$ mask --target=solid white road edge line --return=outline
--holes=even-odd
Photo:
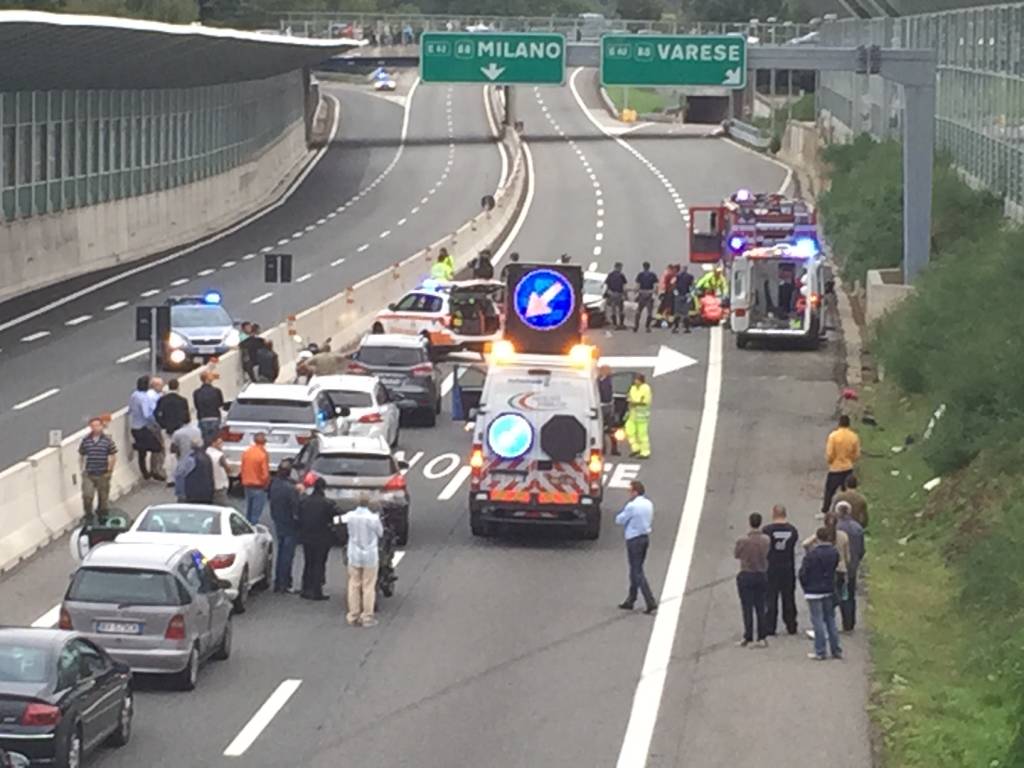
[[[695,451],[681,517],[640,677],[635,691],[629,720],[617,763],[617,768],[644,768],[647,763],[650,746],[657,720],[686,588],[709,477],[720,402],[723,367],[722,327],[713,326],[709,336],[709,353],[703,406]]]
[[[201,240],[188,247],[171,253],[161,258],[122,272],[81,289],[20,316],[0,324],[0,332],[16,326],[66,304],[157,266],[168,263],[233,234],[285,204],[315,168],[326,153],[335,138],[339,124],[340,106],[335,96],[327,95],[334,102],[335,110],[329,139],[297,177],[292,182],[280,198],[266,207],[257,211],[234,225],[211,236]]]
[[[500,132],[490,108],[490,100],[488,94],[488,85],[482,89],[485,116],[488,123],[491,134],[496,140],[500,136]],[[501,168],[498,185],[499,189],[504,187],[508,179],[509,163],[503,141],[496,142],[501,161]]]
[[[284,706],[303,682],[298,679],[285,679],[257,711],[223,752],[223,756],[234,757],[239,757],[243,755],[270,723],[276,715]]]
[[[16,411],[24,409],[58,393],[60,389],[55,387],[45,391],[33,397],[12,406],[12,409]]]

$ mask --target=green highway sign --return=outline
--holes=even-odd
[[[710,86],[740,89],[746,86],[746,39],[742,36],[606,35],[601,38],[600,72],[602,84],[606,86]]]
[[[497,84],[560,85],[564,82],[565,68],[565,40],[562,34],[533,34],[488,32],[474,33],[423,32],[421,41],[420,58],[420,78],[427,83],[492,83]]]

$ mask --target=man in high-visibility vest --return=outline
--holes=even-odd
[[[700,277],[696,282],[695,287],[698,293],[705,291],[712,291],[720,298],[725,297],[728,292],[728,282],[724,274],[723,267],[719,264],[711,271]]]
[[[431,279],[446,282],[450,280],[449,273],[449,266],[444,253],[442,253],[437,258],[436,262],[432,265],[430,275]]]
[[[652,391],[643,374],[637,373],[627,395],[628,413],[625,424],[625,432],[631,448],[631,456],[641,458],[649,458],[651,454],[649,432],[650,411],[652,400]]]

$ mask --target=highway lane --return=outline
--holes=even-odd
[[[135,376],[146,371],[146,359],[134,337],[133,304],[161,301],[167,295],[216,288],[223,292],[226,306],[236,318],[249,318],[268,325],[328,297],[452,231],[477,212],[479,197],[496,186],[501,165],[499,150],[491,142],[480,89],[429,86],[416,89],[409,114],[407,146],[399,153],[403,113],[394,103],[347,89],[331,89],[344,101],[341,137],[286,204],[239,232],[174,261],[142,272],[3,333],[0,342],[0,429],[23,438],[0,445],[0,466],[6,466],[44,446],[46,428],[74,431],[92,414],[120,408]],[[261,253],[266,248],[294,253],[296,282],[288,286],[264,286]],[[62,390],[36,403],[32,399],[55,388]],[[32,334],[47,331],[50,336],[25,342]],[[85,316],[90,319],[70,326],[66,323]]]

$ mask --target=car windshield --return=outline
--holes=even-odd
[[[335,405],[340,407],[357,408],[367,408],[373,405],[371,394],[367,392],[336,390],[329,390],[328,394]]]
[[[314,461],[311,468],[314,473],[325,476],[382,477],[390,476],[395,473],[396,468],[391,457],[386,455],[344,454],[321,454]]]
[[[418,347],[403,347],[363,346],[358,351],[356,357],[358,361],[368,365],[375,366],[403,367],[415,365],[425,360],[425,351]]]
[[[224,308],[218,305],[176,305],[171,308],[171,327],[185,328],[202,327],[223,327],[232,325],[232,320]]]
[[[113,603],[135,605],[179,605],[179,597],[173,577],[167,572],[135,569],[101,568],[86,568],[78,569],[68,590],[67,599],[74,602]]]
[[[49,652],[45,649],[31,646],[16,644],[2,644],[0,648],[0,682],[7,683],[45,683],[50,679],[51,657]]]
[[[311,403],[302,401],[261,399],[257,400],[239,398],[232,403],[227,416],[227,421],[246,422],[310,424],[315,423],[314,412]]]
[[[583,293],[586,295],[602,295],[604,292],[604,284],[602,280],[588,278],[584,280],[583,287]]]
[[[136,530],[143,532],[176,533],[211,535],[219,535],[221,531],[221,516],[219,512],[209,510],[191,509],[151,509],[145,513]]]

